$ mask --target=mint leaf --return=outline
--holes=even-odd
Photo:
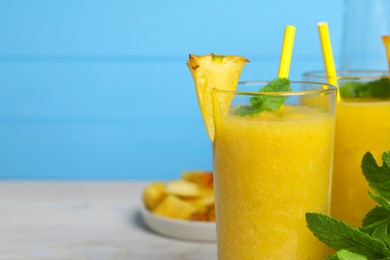
[[[384,219],[374,222],[371,224],[367,226],[358,229],[361,231],[365,233],[374,238],[376,238],[384,242],[387,246],[389,249],[390,239],[389,229],[390,221],[390,215],[388,215],[388,217]]]
[[[381,240],[386,242],[387,246],[390,239],[390,235],[388,234],[388,230],[389,222],[387,219],[387,221],[383,221],[383,223],[378,224],[374,230],[372,231],[371,236],[375,238],[377,238]]]
[[[262,109],[254,106],[250,106],[248,105],[246,106],[241,106],[235,110],[235,114],[239,115],[240,116],[255,115],[259,113],[260,113],[261,110]]]
[[[388,78],[384,78],[378,79],[380,80],[372,81],[367,83],[352,81],[342,83],[339,89],[341,98],[390,98],[390,82]]]
[[[338,251],[334,254],[328,257],[327,260],[338,260],[383,259],[390,259],[390,169],[390,152],[384,152],[382,156],[383,164],[381,167],[377,164],[372,154],[368,152],[364,156],[362,162],[362,167],[363,173],[370,185],[378,195],[368,192],[372,199],[380,205],[367,213],[360,228],[353,228],[344,223],[326,215],[315,213],[306,213],[307,226],[319,240]]]
[[[380,197],[375,195],[369,191],[370,192],[368,192],[371,198],[385,209],[388,211],[389,217],[390,215],[390,202],[385,199],[386,198]]]
[[[361,82],[356,82],[350,81],[352,82],[346,82],[342,83],[339,89],[340,93],[340,96],[343,98],[362,98],[370,96],[366,84]]]
[[[357,254],[351,252],[347,250],[341,250],[337,252],[336,253],[337,259],[342,260],[367,260],[367,257]]]
[[[339,257],[335,254],[329,256],[324,260],[339,260]]]
[[[390,251],[384,242],[376,238],[374,238],[356,228],[353,228],[344,223],[329,216],[317,213],[306,213],[306,221],[308,227],[319,240],[336,250],[342,250],[344,249],[357,254],[363,255],[370,259],[377,259],[386,257],[390,257]]]
[[[390,152],[385,152],[382,156],[383,162],[383,166],[379,167],[371,153],[367,152],[363,158],[361,168],[362,166],[363,173],[370,186],[378,195],[382,196],[386,200],[390,201]]]
[[[389,227],[390,222],[389,219],[386,219],[385,221],[379,222],[375,224],[375,228],[372,229],[370,234],[369,235],[374,238],[380,239],[380,240],[385,242],[388,248],[390,240]],[[365,229],[367,229],[366,227]]]
[[[342,250],[338,251],[334,254],[327,257],[326,260],[368,260],[367,257],[357,254],[351,252],[347,250]]]
[[[363,227],[359,229],[372,237],[377,238],[385,242],[389,247],[390,243],[390,236],[389,232],[390,220],[390,202],[385,199],[381,197],[375,195],[370,192],[369,193],[372,199],[381,205],[381,207],[377,207],[370,211],[366,216],[363,221]],[[371,220],[368,221],[372,222],[367,226],[367,216],[370,216]],[[381,215],[372,215],[373,213],[378,214],[378,213]]]
[[[370,97],[379,98],[389,98],[390,96],[390,82],[388,78],[381,78],[380,80],[367,83],[367,88],[369,89]]]
[[[241,116],[254,115],[262,112],[269,111],[275,111],[279,109],[283,105],[285,100],[288,97],[278,96],[269,96],[260,94],[255,96],[251,97],[250,101],[251,105],[243,106],[240,107],[235,110],[235,114]],[[261,88],[258,92],[287,92],[291,91],[291,86],[290,81],[286,78],[279,78],[273,80],[267,85]]]
[[[362,223],[362,228],[367,227],[379,221],[382,221],[386,219],[390,216],[390,212],[382,207],[377,206],[367,213]]]

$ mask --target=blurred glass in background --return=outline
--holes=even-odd
[[[390,0],[344,0],[344,20],[342,41],[341,60],[340,69],[377,69],[386,70],[387,68],[386,52],[382,42],[381,36],[388,34],[390,34]]]

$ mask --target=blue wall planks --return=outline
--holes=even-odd
[[[317,21],[327,20],[331,30],[335,53],[339,54],[342,25],[342,2],[338,0],[321,0],[315,2],[304,0],[278,2],[270,1],[160,1],[105,1],[101,0],[55,1],[0,0],[0,178],[11,179],[165,179],[177,177],[184,169],[211,169],[211,145],[205,132],[195,96],[192,79],[185,65],[189,53],[205,54],[211,52],[243,55],[251,59],[242,75],[242,80],[272,78],[276,74],[284,26],[291,23],[298,26],[291,73],[292,78],[299,79],[304,71],[322,68],[322,64],[316,26]]]

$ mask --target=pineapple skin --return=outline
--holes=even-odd
[[[190,54],[187,64],[194,81],[197,95],[198,102],[208,135],[211,141],[213,142],[215,133],[213,103],[212,93],[213,89],[229,90],[232,91],[236,90],[240,75],[246,62],[250,61],[243,57],[230,55],[224,56],[212,53],[207,55],[202,56]],[[227,100],[223,102],[230,102]]]

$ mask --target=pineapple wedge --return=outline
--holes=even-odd
[[[165,197],[165,198],[152,212],[157,215],[163,216],[171,218],[188,220],[192,214],[196,212],[197,211],[197,207],[177,197],[172,195],[169,195]]]
[[[390,71],[390,35],[384,35],[386,36],[382,36],[382,40],[386,50],[386,54],[388,63],[388,67]]]
[[[250,62],[246,58],[238,56],[222,56],[214,54],[211,54],[203,56],[199,56],[190,54],[187,64],[194,80],[199,105],[209,138],[213,143],[215,133],[213,103],[212,90],[215,88],[223,90],[228,90],[235,91],[241,72],[246,62]]]
[[[164,198],[166,195],[165,188],[165,184],[161,182],[155,182],[157,183],[152,183],[147,186],[144,190],[143,196],[143,200],[145,205],[149,210],[153,210]]]

